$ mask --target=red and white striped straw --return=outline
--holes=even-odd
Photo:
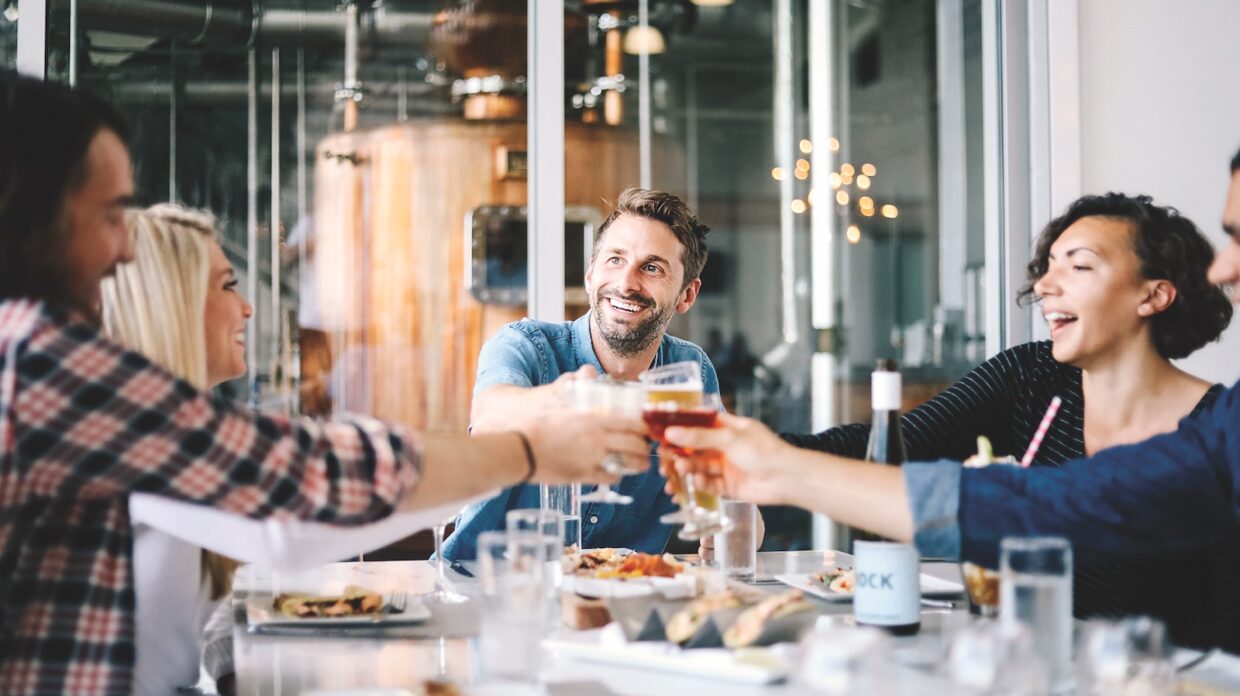
[[[1056,396],[1052,400],[1031,441],[1028,448],[1020,462],[1020,467],[1028,467],[1033,460],[1047,432],[1061,405],[1062,401],[1060,397]]]

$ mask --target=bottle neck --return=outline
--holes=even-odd
[[[881,411],[899,411],[901,404],[901,375],[897,372],[881,372],[877,371],[872,374],[872,407],[876,414]]]

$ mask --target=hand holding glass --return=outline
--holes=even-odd
[[[579,379],[569,384],[569,391],[574,409],[579,412],[631,417],[641,417],[644,394],[639,384],[614,380],[604,375],[595,379]],[[634,499],[611,488],[601,487],[581,497],[582,502],[596,502],[610,504],[629,505]],[[643,473],[645,469],[626,467],[622,457],[609,455],[603,459],[599,466],[612,475],[626,476]]]
[[[645,406],[643,415],[651,436],[660,442],[663,454],[669,452],[679,457],[696,460],[695,467],[709,469],[722,466],[722,454],[714,451],[699,451],[674,445],[665,440],[664,433],[669,426],[715,427],[720,409],[719,394],[704,394],[699,367],[696,362],[682,362],[647,371],[640,376],[645,392]],[[718,496],[696,488],[693,476],[680,476],[674,467],[664,467],[664,472],[669,476],[669,486],[682,509],[661,518],[664,523],[684,523],[679,537],[692,541],[730,528],[729,521],[720,510]]]

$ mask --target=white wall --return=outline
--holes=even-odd
[[[1219,225],[1228,179],[1228,163],[1240,145],[1240,1],[1230,0],[1079,0],[1082,187],[1089,194],[1114,189],[1128,193],[1147,193],[1163,204],[1173,205],[1197,223],[1216,246],[1223,241]],[[1208,346],[1184,361],[1183,367],[1203,377],[1230,385],[1240,377],[1240,315],[1218,343]]]

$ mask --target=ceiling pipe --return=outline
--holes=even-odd
[[[77,0],[77,10],[84,27],[124,34],[171,39],[188,46],[208,44],[214,47],[245,46],[261,43],[270,46],[343,46],[348,20],[347,11],[327,10],[311,11],[291,8],[271,7],[231,0],[204,0],[197,2],[178,0]],[[363,11],[359,23],[360,39],[365,43],[385,47],[426,44],[435,16],[429,12],[399,12],[380,8]],[[48,0],[51,11],[68,11],[70,0]]]
[[[211,0],[193,3],[170,0],[77,0],[77,11],[83,26],[117,33],[166,38],[190,45],[204,43],[245,45],[254,34],[254,9],[251,5],[231,2],[222,3]],[[49,0],[49,10],[68,10],[70,0]]]
[[[180,105],[206,103],[244,103],[247,98],[247,83],[242,80],[195,80],[182,82],[178,95]],[[110,99],[127,104],[143,103],[167,104],[172,87],[171,81],[165,77],[111,84],[106,87]],[[378,80],[368,83],[367,101],[385,102],[390,101],[395,104],[399,98],[399,87],[395,81]],[[325,79],[307,84],[307,97],[311,103],[329,105],[333,103],[333,95],[338,83],[334,80]],[[418,82],[411,82],[405,88],[407,96],[417,96],[431,93],[437,88]],[[296,86],[291,84],[281,85],[281,94],[288,99],[297,96]],[[263,83],[259,89],[260,95],[265,98],[270,95],[271,85]],[[435,112],[452,113],[459,112],[459,108],[445,103],[443,109]],[[423,100],[409,100],[409,108],[413,108],[414,102]],[[418,113],[424,113],[427,109],[419,109]]]

